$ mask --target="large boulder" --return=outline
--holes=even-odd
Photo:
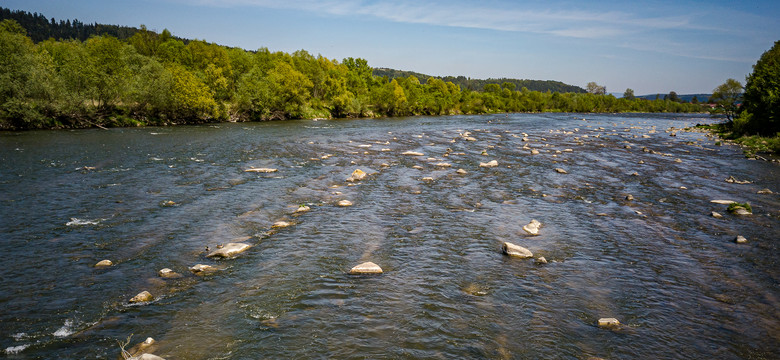
[[[534,219],[531,222],[523,227],[523,230],[527,232],[528,234],[533,235],[538,235],[541,224],[540,222]]]
[[[502,252],[507,255],[514,257],[527,258],[533,257],[533,253],[529,250],[525,248],[508,242],[504,242],[502,246]]]
[[[229,243],[225,244],[222,248],[216,249],[206,256],[208,257],[218,257],[227,258],[232,257],[249,249],[251,246],[250,244],[239,242],[234,243]]]
[[[367,175],[367,173],[359,169],[356,169],[351,175],[350,177],[345,180],[348,182],[354,182],[363,180]]]
[[[147,291],[143,291],[132,298],[128,301],[131,303],[147,302],[153,300],[154,298],[151,293]]]
[[[366,262],[358,265],[352,268],[349,273],[352,274],[380,274],[384,271],[376,264],[372,262]]]

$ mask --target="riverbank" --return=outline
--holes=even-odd
[[[755,135],[738,135],[731,130],[726,123],[719,123],[715,124],[703,125],[699,124],[694,128],[705,130],[721,138],[723,141],[733,143],[741,146],[746,157],[751,158],[770,161],[774,162],[778,162],[778,156],[780,156],[780,136],[770,137]],[[770,156],[774,158],[769,159],[765,156]]]

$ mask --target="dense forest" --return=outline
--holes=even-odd
[[[143,27],[123,39],[109,35],[93,35],[82,41],[74,36],[60,39],[50,38],[36,43],[26,29],[13,19],[0,21],[0,129],[59,128],[102,126],[121,126],[308,118],[323,118],[559,111],[566,112],[702,112],[701,106],[664,100],[618,99],[611,95],[569,92],[533,91],[509,81],[485,84],[482,89],[473,89],[432,77],[421,80],[414,76],[375,76],[367,61],[359,58],[329,59],[300,50],[293,53],[272,52],[264,47],[254,51],[226,47],[200,40],[187,41],[173,37],[167,29],[158,34]]]
[[[473,79],[462,76],[454,76],[436,77],[410,71],[406,71],[384,68],[374,68],[373,73],[375,76],[386,77],[390,80],[397,78],[406,78],[413,76],[419,79],[423,83],[429,78],[438,79],[447,82],[451,82],[457,85],[462,89],[476,91],[484,89],[485,85],[492,84],[500,85],[506,83],[513,84],[516,89],[520,89],[525,88],[531,91],[571,93],[586,93],[585,89],[577,86],[567,84],[557,81],[545,80],[509,79],[505,78],[497,79]]]
[[[27,35],[36,43],[52,38],[55,39],[73,39],[83,41],[87,40],[89,37],[97,35],[102,36],[111,36],[121,39],[127,39],[140,30],[138,28],[114,25],[96,24],[86,24],[77,20],[57,20],[53,18],[50,19],[42,14],[28,12],[20,10],[11,10],[6,8],[0,7],[0,20],[10,19],[14,20],[27,30]]]

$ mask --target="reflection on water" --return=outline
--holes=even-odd
[[[3,264],[0,274],[0,349],[10,358],[112,358],[120,354],[117,342],[134,333],[133,345],[150,336],[157,340],[155,354],[171,359],[272,358],[685,358],[771,358],[780,353],[780,273],[777,261],[779,195],[755,193],[763,188],[780,191],[780,173],[776,164],[746,160],[737,147],[717,145],[704,134],[669,130],[711,120],[693,116],[544,114],[365,120],[300,121],[191,127],[0,133],[0,200]],[[248,237],[251,249],[232,260],[207,259],[206,248]],[[518,244],[549,260],[548,265],[502,256],[499,249],[504,240]],[[755,215],[744,217],[731,215],[712,198],[750,202]],[[386,273],[379,276],[349,276],[346,271],[365,260],[378,263]],[[617,317],[624,325],[615,331],[594,326],[600,317]],[[156,297],[151,303],[129,305],[126,300],[146,289]],[[187,268],[200,263],[218,268],[203,276],[192,275]],[[531,236],[521,229],[534,218],[542,223],[539,236]],[[344,181],[358,167],[370,175],[355,185]],[[167,267],[185,276],[162,280],[156,272]],[[243,171],[261,167],[279,169],[272,174]],[[110,268],[93,267],[102,258],[115,262]],[[752,181],[748,184],[726,183],[729,176]],[[280,220],[292,222],[294,226],[271,229]],[[748,244],[735,244],[736,235],[746,236]],[[350,200],[354,206],[338,207],[339,200]],[[709,215],[713,210],[725,214],[721,220]],[[498,167],[479,167],[494,159]],[[303,204],[312,210],[294,213]],[[410,150],[422,156],[401,155]]]

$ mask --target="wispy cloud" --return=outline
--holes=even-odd
[[[428,2],[394,1],[385,1],[377,2],[354,0],[342,1],[317,1],[305,0],[280,2],[267,0],[199,0],[199,4],[214,6],[253,6],[269,8],[298,10],[331,15],[347,16],[351,15],[368,16],[400,23],[421,24],[491,30],[533,33],[578,38],[609,38],[644,30],[688,29],[699,28],[686,16],[660,17],[644,17],[625,11],[561,10],[536,9],[510,3],[489,6],[451,2],[445,4]]]

